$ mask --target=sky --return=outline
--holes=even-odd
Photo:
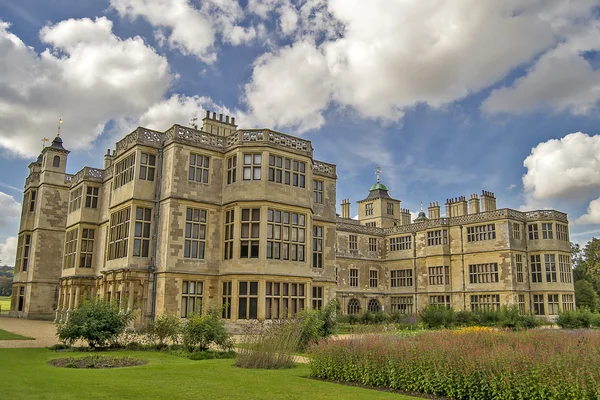
[[[191,117],[203,118],[207,109],[235,117],[240,128],[268,128],[312,140],[315,159],[337,164],[337,203],[349,197],[352,215],[358,214],[355,202],[367,196],[378,166],[392,197],[402,200],[402,207],[418,213],[421,204],[439,201],[443,212],[446,199],[488,190],[496,194],[499,208],[530,210],[553,208],[568,213],[572,241],[583,244],[600,233],[600,0],[456,0],[205,0],[0,0],[0,263],[14,263],[23,185],[28,173],[27,165],[39,155],[44,137],[54,138],[59,118],[65,147],[70,150],[67,172],[75,173],[84,166],[101,167],[103,153],[138,125],[163,131],[175,123],[188,125]]]

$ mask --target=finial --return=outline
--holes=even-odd
[[[379,184],[380,183],[380,179],[381,169],[379,165],[376,170],[377,183]]]
[[[58,123],[57,136],[61,136],[60,135],[61,124],[63,123],[63,120],[61,119],[59,119]]]
[[[420,211],[423,212],[423,201],[421,201],[420,206]]]
[[[50,141],[49,140],[49,139],[45,137],[44,136],[41,140],[43,144],[42,148],[43,150],[46,146],[46,142]]]
[[[195,129],[197,129],[198,126],[197,126],[196,122],[198,118],[197,117],[194,117],[190,118],[190,126]]]

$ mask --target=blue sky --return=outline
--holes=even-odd
[[[352,215],[358,213],[354,202],[366,197],[378,164],[382,166],[382,179],[394,197],[402,200],[402,207],[418,213],[420,204],[488,190],[495,193],[500,207],[523,209],[553,208],[569,213],[572,240],[583,243],[600,233],[600,39],[600,0],[465,1],[419,0],[358,0],[207,0],[130,0],[82,1],[0,0],[0,209],[0,261],[13,262],[22,189],[28,165],[39,153],[42,137],[54,137],[58,118],[64,119],[61,135],[70,151],[68,172],[75,173],[85,165],[100,167],[107,147],[139,125],[164,130],[174,123],[187,124],[191,116],[203,117],[205,108],[234,116],[241,128],[265,127],[311,139],[317,159],[338,164],[338,204],[344,197],[352,200]]]

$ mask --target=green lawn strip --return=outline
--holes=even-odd
[[[10,307],[11,298],[7,296],[0,296],[0,310],[2,314],[8,314]]]
[[[285,370],[259,370],[236,368],[233,360],[212,360],[194,361],[157,352],[139,352],[123,351],[100,353],[112,356],[130,356],[146,360],[150,363],[143,366],[109,369],[79,369],[59,368],[48,365],[47,361],[53,358],[85,356],[90,353],[63,352],[58,354],[46,349],[0,349],[0,363],[2,371],[0,382],[0,393],[12,400],[25,399],[108,399],[112,398],[127,399],[188,399],[192,398],[245,400],[260,399],[297,399],[326,400],[330,399],[383,400],[387,399],[407,400],[416,398],[396,394],[308,379],[308,366],[304,365]]]
[[[20,335],[10,332],[0,329],[0,340],[34,340],[34,338],[24,336]]]

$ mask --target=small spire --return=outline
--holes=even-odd
[[[190,126],[195,129],[199,128],[198,127],[197,123],[196,123],[198,119],[197,117],[194,117],[190,118]]]
[[[420,206],[420,211],[423,212],[424,212],[423,207],[423,201],[421,201]]]
[[[60,118],[58,122],[57,137],[60,136],[61,125],[63,122],[62,118],[61,120]]]
[[[49,140],[49,139],[45,137],[44,136],[41,140],[43,144],[42,148],[43,150],[46,146],[46,142],[50,141]]]
[[[376,170],[377,183],[379,184],[380,182],[381,169],[379,165]]]

